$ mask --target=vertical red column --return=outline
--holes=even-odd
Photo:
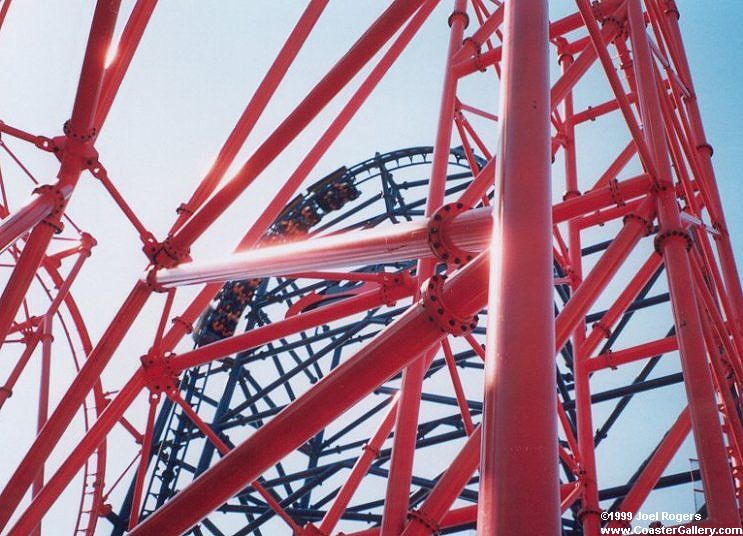
[[[573,370],[575,378],[575,396],[579,453],[583,471],[583,486],[579,518],[584,532],[589,535],[597,534],[601,524],[599,506],[596,459],[594,448],[594,434],[588,364],[589,355],[584,347],[586,327],[585,319],[581,319],[572,334],[573,352]],[[564,199],[567,200],[581,195],[578,187],[577,164],[573,118],[573,91],[566,93],[563,103],[563,111],[565,146],[564,150],[566,190]],[[580,229],[576,220],[572,219],[567,223],[571,287],[574,293],[583,281]],[[562,52],[559,57],[564,75],[573,63],[573,56]]]
[[[481,481],[478,514],[478,534],[482,536],[530,535],[547,536],[560,534],[554,353],[554,332],[551,216],[548,39],[548,12],[546,0],[519,0],[506,3],[501,99],[502,130],[496,172],[496,198],[494,202],[494,231],[492,240],[482,448],[480,474]]]
[[[53,336],[52,332],[54,313],[50,311],[43,319],[41,339],[42,347],[42,354],[41,371],[39,385],[39,401],[37,423],[37,432],[42,429],[47,420],[48,415],[51,359],[51,355]],[[44,464],[42,464],[32,487],[32,495],[35,496],[42,488],[44,484]],[[40,521],[32,533],[32,536],[42,536],[41,523]]]
[[[714,225],[721,233],[715,240],[726,289],[734,305],[734,322],[739,333],[743,335],[743,293],[730,239],[712,164],[712,148],[707,140],[703,125],[691,74],[678,22],[679,16],[674,0],[660,0],[672,44],[671,52],[678,71],[690,91],[690,95],[685,101],[688,118],[702,170],[707,182],[707,191],[713,206],[707,207]]]
[[[648,144],[658,177],[654,177],[657,188],[657,208],[660,230],[656,240],[656,250],[663,256],[667,274],[692,426],[703,481],[708,514],[712,520],[725,526],[739,526],[740,522],[728,459],[722,433],[716,398],[707,359],[701,323],[696,302],[688,252],[689,238],[681,223],[672,176],[653,61],[645,27],[645,21],[639,0],[628,0],[628,13],[638,97],[644,127],[643,132]]]
[[[434,348],[411,364],[403,372],[400,401],[396,419],[394,438],[381,532],[381,536],[396,536],[402,533],[407,521],[410,490],[418,429],[418,421],[423,380],[426,372],[439,348]],[[431,177],[425,214],[429,217],[444,203],[447,172],[453,126],[456,96],[457,80],[453,72],[452,58],[461,45],[464,31],[467,24],[466,0],[456,0],[452,14],[449,19],[451,27],[435,145],[432,163]],[[418,264],[418,280],[421,285],[433,274],[436,262],[432,259],[421,259]]]

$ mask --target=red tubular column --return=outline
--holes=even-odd
[[[100,96],[96,105],[95,116],[93,124],[99,131],[106,119],[117,93],[134,55],[158,0],[137,0],[137,1],[123,30],[116,52],[116,56],[106,70]]]
[[[439,348],[434,348],[411,364],[403,371],[399,408],[397,415],[381,531],[381,536],[398,536],[404,528],[407,518],[412,472],[417,438],[421,391],[425,373]],[[461,46],[464,30],[467,24],[467,0],[456,0],[449,20],[451,26],[440,106],[429,188],[425,214],[429,218],[444,202],[447,172],[454,118],[457,82],[452,69],[452,58]],[[421,259],[418,263],[418,283],[421,284],[432,275],[436,262],[431,259]]]
[[[374,435],[364,447],[363,453],[357,460],[337,495],[335,499],[320,523],[319,529],[322,534],[331,534],[364,476],[374,460],[378,455],[380,449],[392,430],[399,405],[398,400],[394,400],[387,414]]]
[[[478,533],[482,536],[507,536],[514,535],[555,536],[560,534],[560,511],[554,357],[555,353],[551,222],[550,149],[548,42],[548,9],[546,0],[521,0],[506,3],[501,111],[502,129],[496,172],[496,193],[491,261],[482,445],[478,515]]]
[[[181,534],[255,479],[276,462],[294,450],[374,389],[440,341],[444,336],[437,324],[429,319],[429,315],[419,304],[407,311],[356,354],[335,369],[207,471],[132,531],[130,536],[141,536],[157,534]],[[450,308],[454,317],[466,317],[477,313],[486,303],[484,284],[487,273],[487,253],[480,255],[447,281],[438,300]]]
[[[481,447],[481,428],[478,426],[467,440],[463,447],[450,466],[441,477],[419,509],[411,515],[411,519],[402,536],[426,536],[434,533],[430,525],[439,525],[453,503],[469,481],[479,462],[479,451]]]
[[[623,499],[619,507],[621,511],[634,513],[638,511],[656,485],[666,467],[688,435],[690,427],[689,413],[688,408],[685,408],[671,427],[649,461],[635,480],[630,490]],[[618,523],[610,523],[609,526],[618,525]]]
[[[739,526],[740,522],[729,464],[721,429],[716,398],[708,364],[701,323],[693,288],[693,281],[687,247],[687,235],[681,224],[669,159],[658,92],[642,9],[639,0],[628,0],[628,17],[630,24],[638,96],[644,127],[644,134],[648,142],[658,175],[656,179],[658,184],[657,206],[660,228],[655,247],[662,255],[665,262],[668,279],[693,432],[699,460],[709,518],[725,526]]]
[[[584,472],[582,481],[583,485],[580,491],[582,508],[578,515],[584,531],[590,535],[597,533],[600,525],[597,474],[594,448],[591,400],[587,362],[589,355],[582,351],[586,335],[586,324],[583,317],[572,334],[578,445],[580,457]],[[566,144],[564,153],[565,157],[565,170],[567,191],[565,195],[566,200],[581,195],[578,186],[573,117],[573,102],[572,93],[566,93],[563,110],[564,114]],[[575,218],[568,221],[571,290],[575,291],[582,281],[582,253],[580,237],[580,229]],[[560,61],[564,73],[569,72],[574,61],[570,54],[561,54]],[[606,25],[602,31],[608,28],[617,30],[616,25]]]
[[[37,432],[40,431],[46,422],[48,414],[51,358],[51,349],[53,338],[52,332],[53,318],[52,314],[48,314],[44,317],[41,337],[42,351],[41,375],[39,385],[39,402],[37,424]],[[44,480],[44,468],[42,464],[36,479],[33,484],[32,491],[33,496],[37,495],[43,486]],[[41,521],[31,533],[35,536],[41,536]]]
[[[660,0],[665,7],[664,12],[670,35],[672,50],[676,66],[685,83],[690,91],[691,96],[685,100],[688,117],[696,145],[696,149],[707,180],[707,194],[710,195],[715,206],[708,208],[712,217],[717,220],[712,222],[721,231],[721,236],[715,240],[727,291],[733,300],[737,316],[736,320],[738,333],[743,334],[743,292],[741,288],[740,277],[735,261],[723,212],[719,193],[716,183],[714,169],[712,165],[712,148],[707,141],[697,102],[696,95],[678,23],[679,14],[673,0]]]

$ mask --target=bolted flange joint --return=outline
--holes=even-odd
[[[412,289],[413,287],[413,280],[409,272],[402,271],[397,273],[386,273],[384,272],[380,274],[380,286],[379,291],[384,304],[388,306],[394,306],[397,301],[397,297],[393,291],[402,287]]]
[[[664,0],[665,7],[663,12],[667,15],[673,15],[678,21],[680,18],[680,14],[676,4],[674,0]]]
[[[427,241],[430,248],[434,255],[440,260],[450,265],[460,267],[474,258],[474,254],[463,249],[454,244],[448,235],[447,229],[452,220],[460,214],[468,209],[461,203],[451,203],[442,206],[434,212],[429,221]]]
[[[637,221],[641,223],[645,228],[645,236],[649,236],[653,231],[653,227],[651,222],[645,218],[635,213],[629,213],[624,216],[622,221],[625,225],[631,221]]]
[[[719,221],[712,221],[712,228],[716,230],[718,234],[713,234],[713,238],[718,241],[721,237],[725,237],[730,236],[725,226]]]
[[[448,27],[452,27],[453,23],[457,18],[461,18],[464,22],[464,28],[467,28],[469,25],[469,18],[468,14],[464,11],[453,11],[448,18]]]
[[[61,189],[54,185],[46,184],[33,189],[33,193],[49,198],[53,201],[53,205],[48,215],[41,222],[54,228],[56,234],[62,233],[63,225],[60,220],[63,214],[66,204],[66,199],[64,194]]]
[[[597,321],[592,324],[592,328],[599,330],[604,333],[605,337],[607,339],[611,338],[612,334],[612,330],[605,324],[601,321]]]
[[[610,180],[608,184],[612,200],[616,205],[618,207],[622,207],[626,205],[619,187],[619,181],[615,178]]]
[[[364,451],[368,451],[367,450],[373,454],[374,458],[378,458],[381,454],[381,450],[375,447],[368,443],[362,447],[363,452]]]
[[[63,131],[66,136],[71,139],[84,143],[93,140],[97,135],[97,130],[94,128],[92,128],[86,132],[77,132],[72,130],[69,120],[64,123],[63,127]]]
[[[407,517],[413,522],[418,522],[424,525],[428,529],[430,530],[432,534],[437,535],[441,534],[441,528],[437,521],[433,519],[420,510],[409,510]]]
[[[193,325],[185,320],[182,316],[177,316],[173,318],[171,322],[175,325],[182,325],[185,330],[186,334],[191,334],[193,331]]]
[[[151,267],[147,274],[145,281],[150,288],[155,292],[163,293],[169,291],[157,281],[157,271],[162,268],[172,268],[182,263],[192,260],[189,254],[188,248],[181,248],[172,240],[171,236],[163,242],[158,242],[151,238],[146,239],[143,247],[143,251],[151,263]]]
[[[487,70],[486,66],[482,64],[482,43],[476,40],[471,37],[466,37],[462,42],[462,48],[471,47],[472,51],[472,57],[474,61],[476,67],[478,71],[483,72]]]
[[[688,252],[692,248],[693,240],[690,234],[683,229],[671,229],[660,233],[654,238],[654,246],[656,254],[662,255],[662,250],[664,242],[669,239],[679,239],[684,241]]]
[[[708,157],[712,157],[714,153],[714,150],[712,146],[708,143],[702,143],[698,145],[697,144],[696,149],[701,152],[706,152]]]
[[[157,273],[158,267],[152,267],[147,273],[145,281],[149,288],[154,292],[161,293],[165,293],[169,290],[159,283],[157,279]]]
[[[615,25],[617,30],[617,34],[614,40],[619,39],[626,39],[627,35],[627,27],[626,20],[622,13],[617,12],[618,2],[604,0],[600,2],[592,2],[591,9],[595,18],[603,27],[609,25]]]
[[[171,359],[172,353],[164,354],[161,352],[152,351],[140,358],[145,376],[145,381],[146,385],[153,395],[158,395],[163,392],[170,392],[177,388],[178,384],[178,377],[171,365]]]
[[[162,268],[171,268],[188,261],[192,260],[189,254],[189,248],[180,246],[174,241],[172,237],[168,237],[165,241],[159,242],[153,239],[148,239],[142,249],[153,267],[157,269]]]
[[[97,241],[93,236],[86,232],[82,232],[80,236],[80,252],[83,253],[86,257],[90,257],[91,255],[92,248],[97,245]]]
[[[445,302],[443,295],[443,288],[445,276],[434,275],[430,278],[426,289],[424,292],[420,302],[429,320],[438,326],[441,332],[449,333],[455,336],[461,336],[472,331],[476,328],[478,321],[477,315],[466,317],[458,314],[449,307]]]
[[[194,214],[194,212],[191,208],[187,203],[181,203],[176,209],[176,213],[180,215],[183,214],[190,216]]]
[[[602,512],[602,509],[588,508],[583,508],[579,510],[576,516],[581,523],[585,517],[589,515],[593,515],[600,516]]]

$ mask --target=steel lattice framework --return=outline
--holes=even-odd
[[[550,21],[547,0],[455,0],[437,10],[438,0],[394,0],[231,177],[228,172],[329,1],[310,0],[208,171],[161,238],[147,228],[117,189],[94,145],[158,2],[136,0],[109,64],[121,0],[97,0],[73,107],[61,134],[48,138],[0,121],[2,159],[36,181],[12,144],[28,143],[60,160],[56,182],[34,185],[30,201],[17,206],[2,184],[0,338],[8,373],[0,392],[0,411],[14,411],[13,391],[23,380],[39,388],[35,436],[0,492],[0,528],[10,536],[57,532],[42,520],[57,499],[82,472],[83,489],[75,523],[75,533],[151,535],[189,534],[404,535],[477,532],[482,535],[599,535],[601,527],[626,528],[641,507],[677,502],[679,485],[694,486],[696,519],[675,519],[686,527],[741,528],[743,295],[679,26],[674,0],[575,0],[576,12]],[[397,149],[312,180],[313,170],[424,24],[450,26],[434,146]],[[74,297],[75,281],[97,242],[68,215],[67,205],[85,171],[99,180],[140,236],[145,267],[104,334],[93,342]],[[348,85],[354,91],[290,176],[275,183],[274,197],[255,202],[258,217],[248,230],[237,227],[235,254],[227,258],[191,258],[191,247]],[[153,336],[140,336],[142,363],[130,378],[106,392],[100,379],[148,302],[161,314]],[[56,408],[49,407],[52,353],[70,355],[72,378]],[[122,474],[109,471],[112,429],[122,427],[133,437],[130,445],[115,444],[116,456],[134,456]],[[174,306],[181,287],[198,285],[198,294],[183,311]],[[598,150],[606,164],[598,177],[579,164]],[[588,140],[618,125],[624,138],[596,145]],[[41,381],[24,379],[35,353],[40,353]],[[489,108],[471,104],[472,91],[491,96]],[[142,401],[147,409],[143,428],[133,423]],[[62,440],[71,431],[76,441],[66,452]],[[660,399],[678,401],[672,416]],[[12,4],[1,2],[0,27]]]

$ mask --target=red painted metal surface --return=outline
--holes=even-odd
[[[740,404],[743,381],[743,293],[678,23],[674,0],[576,0],[574,13],[550,22],[547,0],[459,1],[443,7],[435,0],[394,0],[227,181],[227,173],[327,7],[327,0],[309,2],[209,169],[160,241],[142,222],[98,160],[95,142],[156,8],[155,0],[138,0],[122,33],[112,63],[105,66],[119,11],[118,0],[97,1],[71,116],[60,136],[49,139],[0,122],[0,132],[60,157],[58,181],[34,191],[31,201],[13,210],[3,203],[0,252],[13,260],[0,300],[0,348],[22,342],[0,392],[0,409],[8,411],[11,395],[40,347],[36,437],[0,489],[0,531],[15,536],[48,533],[45,515],[78,473],[98,458],[90,518],[112,514],[103,501],[122,478],[103,478],[106,440],[118,422],[137,440],[139,453],[125,525],[133,536],[183,534],[249,486],[281,520],[283,530],[299,535],[336,535],[385,444],[391,451],[377,526],[354,534],[417,536],[476,526],[482,536],[559,535],[564,526],[588,536],[599,536],[605,508],[636,514],[648,502],[685,441],[691,436],[704,493],[704,526],[741,527],[743,441]],[[422,27],[436,18],[437,9],[448,11],[448,46],[440,59],[443,75],[425,208],[416,221],[257,247],[268,229]],[[252,349],[403,301],[406,310],[318,382],[312,384],[242,441],[232,446],[181,395],[177,387],[186,372]],[[55,253],[50,246],[61,229],[78,180],[86,169],[96,176],[143,240],[143,271],[97,343],[91,344],[71,294],[94,241],[82,232],[79,245]],[[595,379],[677,352],[686,407],[672,424],[643,429],[657,446],[611,505],[602,498],[604,461],[598,454]],[[401,386],[315,522],[298,522],[295,509],[259,480],[272,467],[297,451],[399,373]],[[181,341],[226,280],[284,276],[363,282],[363,288],[333,296],[307,295],[285,318],[188,350]],[[254,225],[235,235],[236,253],[228,259],[190,258],[191,247],[368,64],[369,72],[272,198],[259,204]],[[215,447],[221,457],[164,504],[143,516],[159,402],[166,398],[182,409],[192,426]],[[413,469],[425,452],[417,448],[420,423],[427,376],[437,356],[443,360],[463,433],[445,469],[419,501]],[[141,335],[142,366],[105,400],[100,383],[121,343],[155,297],[165,292],[159,324]],[[65,333],[54,318],[64,302],[83,343],[87,358],[55,406],[50,406],[54,334]],[[623,341],[619,349],[611,347],[663,269],[673,330]],[[631,142],[607,154],[599,175],[581,169],[581,127],[610,118],[621,119]],[[484,393],[478,410],[468,399],[471,386],[459,372],[455,349],[462,345],[484,361]],[[451,146],[459,145],[474,179],[448,205],[447,178]],[[27,303],[35,277],[50,271],[57,291],[42,316],[30,315]],[[68,453],[60,453],[61,439],[82,414],[92,391],[98,412]],[[585,109],[576,92],[592,73],[605,77],[611,90]],[[332,271],[401,261],[417,261],[416,269],[395,274]],[[464,87],[479,76],[489,79],[488,107],[466,103]],[[147,398],[147,419],[141,431],[127,419],[139,396]],[[183,311],[173,305],[185,285],[205,285]],[[473,335],[477,313],[487,313],[485,348]],[[600,240],[605,242],[591,263],[585,249]],[[64,278],[53,269],[77,254]],[[0,27],[13,7],[5,0],[0,8]],[[48,462],[55,453],[63,460],[52,471]],[[550,78],[550,61],[559,67],[559,76]],[[552,202],[555,190],[564,191],[562,201]],[[572,388],[555,389],[568,376]],[[562,354],[569,362],[554,372]],[[95,520],[81,530],[92,535]]]

